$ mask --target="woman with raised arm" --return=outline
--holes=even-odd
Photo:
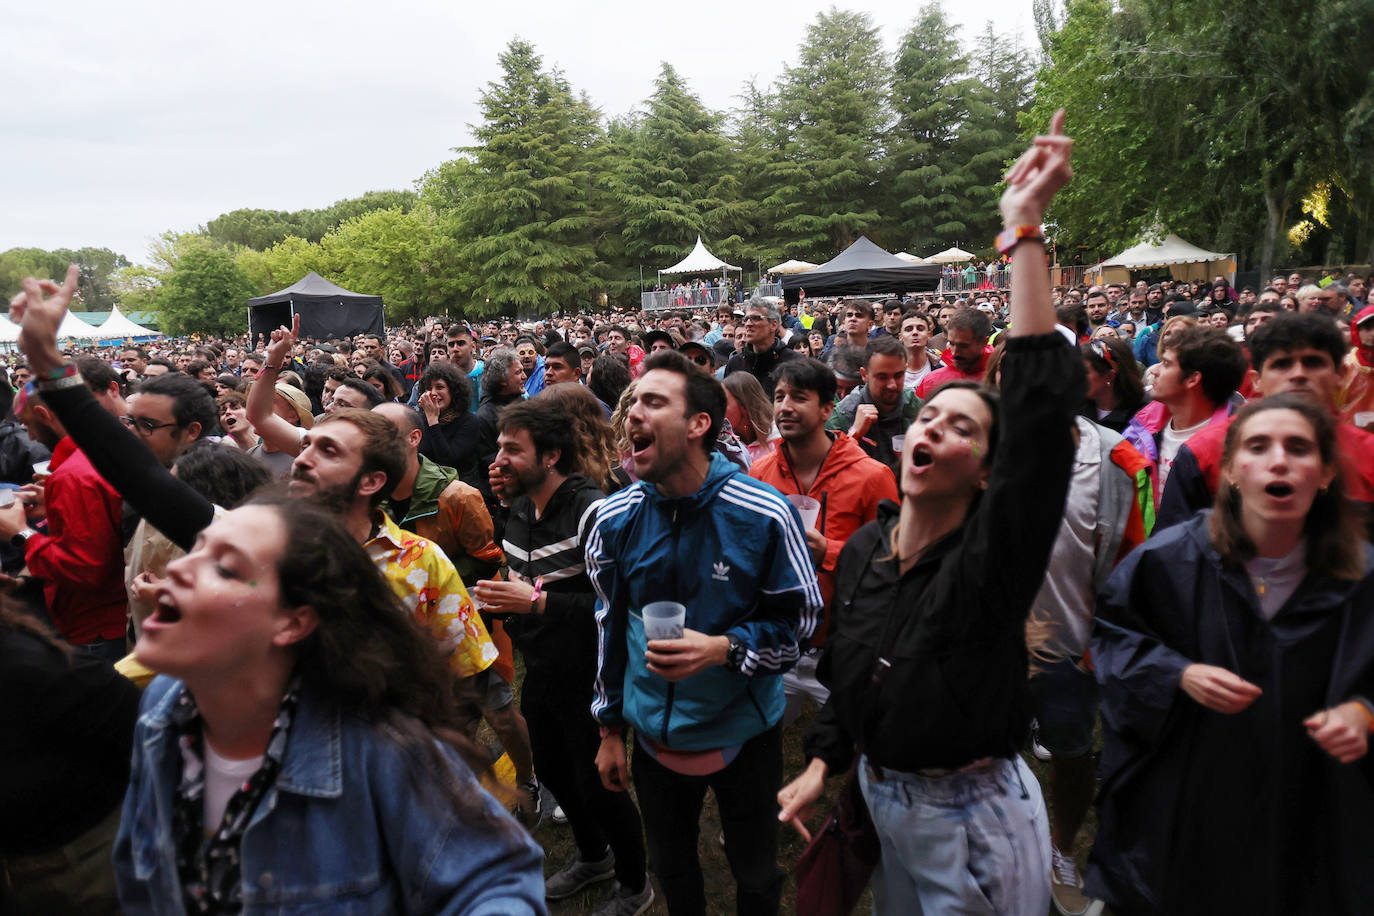
[[[377,567],[336,516],[305,500],[257,502],[231,511],[206,528],[211,504],[159,468],[149,475],[191,518],[148,517],[189,554],[169,564],[135,650],[138,661],[161,674],[144,693],[114,860],[121,905],[126,914],[315,912],[545,914],[540,850],[474,778],[472,746],[460,735],[451,675],[437,643],[413,624]],[[65,420],[78,418],[94,401],[80,376],[63,364],[55,334],[78,282],[75,266],[62,286],[28,280],[10,307],[42,393]],[[142,460],[125,440],[93,463],[119,481]]]
[[[899,477],[900,507],[888,505],[847,543],[838,563],[831,632],[818,672],[833,692],[806,736],[807,769],[779,793],[780,819],[810,838],[805,823],[829,773],[847,769],[856,756],[858,780],[882,848],[873,880],[876,913],[998,913],[1043,916],[1050,904],[1050,851],[1046,812],[1037,782],[1018,755],[1030,728],[1024,624],[1045,572],[1064,506],[1074,454],[1073,416],[1084,392],[1082,358],[1056,326],[1040,224],[1051,198],[1070,179],[1070,140],[1062,134],[1063,111],[1009,171],[1001,206],[1006,227],[997,247],[1014,258],[1010,326],[1006,334],[1002,397],[980,384],[958,380],[936,389],[907,430]]]
[[[1098,599],[1092,655],[1102,695],[1103,750],[1100,765],[1099,827],[1087,872],[1087,890],[1120,913],[1352,914],[1369,912],[1374,891],[1374,763],[1366,753],[1374,721],[1374,549],[1362,540],[1342,487],[1335,420],[1329,411],[1300,396],[1280,393],[1245,405],[1227,431],[1217,496],[1213,508],[1152,538],[1121,562]]]

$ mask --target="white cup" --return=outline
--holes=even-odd
[[[891,447],[893,452],[899,456],[903,453],[904,449],[905,434],[893,436],[891,440]]]
[[[0,508],[5,508],[13,505],[16,499],[16,493],[14,489],[6,488],[0,488]]]
[[[35,477],[45,477],[50,475],[50,471],[49,468],[50,462],[46,460],[32,464]]]
[[[677,602],[667,601],[656,601],[642,607],[642,616],[646,640],[677,639],[682,637],[685,624],[685,606]]]
[[[790,501],[800,514],[803,528],[815,529],[820,510],[820,502],[813,498],[798,494],[786,494],[786,498]]]

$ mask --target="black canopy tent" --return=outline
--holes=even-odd
[[[280,326],[290,326],[293,314],[300,314],[300,337],[321,340],[364,334],[384,334],[384,305],[381,297],[354,293],[326,280],[313,271],[296,283],[280,291],[248,300],[250,340],[256,341],[259,334],[266,336]]]
[[[928,292],[938,288],[942,272],[938,265],[911,264],[885,251],[862,235],[850,246],[834,258],[814,269],[804,273],[782,276],[781,282],[787,301],[793,301],[801,288],[811,297],[848,294],[855,295],[882,293]]]

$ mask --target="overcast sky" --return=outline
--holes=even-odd
[[[244,0],[231,4],[75,1],[10,5],[6,12],[6,53],[0,61],[0,247],[108,247],[142,262],[150,240],[164,230],[189,231],[227,210],[249,207],[289,210],[321,206],[371,190],[411,188],[417,178],[469,140],[479,90],[497,75],[497,55],[513,36],[526,39],[609,116],[629,111],[648,95],[661,60],[673,64],[710,108],[729,108],[747,79],[771,84],[824,4],[811,2],[697,0],[660,4],[607,0],[593,4],[524,0],[503,3],[400,0],[389,4]],[[986,0],[945,5],[967,43],[988,22],[1034,46],[1031,0]],[[917,3],[869,0],[864,6],[879,27],[889,54],[916,14]]]

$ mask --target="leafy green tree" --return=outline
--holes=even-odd
[[[721,198],[730,164],[729,143],[720,130],[721,116],[707,110],[669,63],[663,63],[645,113],[630,126],[628,149],[609,178],[611,196],[622,214],[626,256],[631,260],[661,267],[679,258],[701,234],[710,238],[723,220],[729,201]]]
[[[891,102],[896,118],[887,142],[888,154],[884,162],[884,180],[892,187],[890,218],[898,225],[898,245],[911,251],[931,253],[972,236],[962,198],[970,181],[961,152],[956,148],[961,128],[969,117],[969,101],[981,91],[969,71],[969,61],[958,40],[958,27],[948,20],[938,2],[925,5],[902,38],[893,67]]]
[[[473,131],[478,144],[463,151],[473,162],[471,193],[460,206],[459,256],[468,275],[477,279],[471,293],[476,311],[550,313],[558,308],[583,305],[597,287],[598,261],[592,231],[589,189],[592,179],[587,155],[597,136],[597,118],[587,99],[575,97],[559,73],[546,72],[532,45],[516,39],[500,54],[501,78],[480,95],[482,121]]]
[[[953,158],[959,163],[956,178],[951,179],[957,201],[953,211],[961,215],[967,234],[946,244],[960,243],[966,248],[991,250],[993,240],[1002,223],[997,206],[1005,171],[1025,147],[1020,135],[1019,117],[1030,105],[1035,75],[1026,51],[1015,42],[997,34],[989,22],[980,38],[973,56],[972,80],[967,84],[967,114],[960,125],[952,149]]]
[[[116,303],[116,296],[111,284],[116,272],[130,265],[126,257],[107,248],[84,247],[78,250],[60,249],[49,251],[33,248],[26,249],[18,248],[0,253],[0,290],[8,297],[19,291],[23,280],[27,276],[61,279],[70,264],[77,264],[80,272],[76,308],[85,311],[107,311]]]
[[[1023,127],[1032,132],[1060,106],[1069,109],[1069,131],[1076,137],[1075,180],[1057,198],[1050,215],[1070,236],[1112,247],[1165,228],[1206,246],[1237,251],[1268,275],[1285,249],[1287,231],[1304,218],[1302,204],[1324,188],[1357,188],[1369,156],[1360,147],[1361,102],[1371,100],[1371,74],[1366,51],[1374,37],[1374,17],[1363,0],[1299,4],[1274,0],[1130,0],[1117,6],[1107,0],[1070,0],[1060,28],[1045,37],[1051,63],[1040,72],[1035,104]],[[1281,22],[1284,28],[1255,30],[1240,23]]]
[[[221,215],[206,224],[205,234],[222,245],[241,246],[263,251],[290,236],[297,236],[312,242],[319,242],[325,234],[347,220],[376,210],[389,209],[410,210],[418,199],[413,191],[370,191],[359,197],[342,200],[322,209],[305,209],[293,212],[258,209],[239,209]]]
[[[886,64],[878,31],[868,14],[830,9],[809,26],[795,65],[786,66],[778,92],[778,114],[785,141],[783,159],[769,171],[775,187],[767,202],[787,240],[784,246],[790,255],[801,257],[828,257],[852,243],[859,235],[881,229],[878,203],[884,193],[877,180],[882,153],[882,138],[888,122]]]
[[[197,332],[204,334],[224,334],[241,332],[246,327],[246,300],[254,296],[256,291],[235,264],[232,256],[226,249],[201,247],[192,250],[177,259],[175,266],[154,301],[160,327],[166,334],[179,335]]]

